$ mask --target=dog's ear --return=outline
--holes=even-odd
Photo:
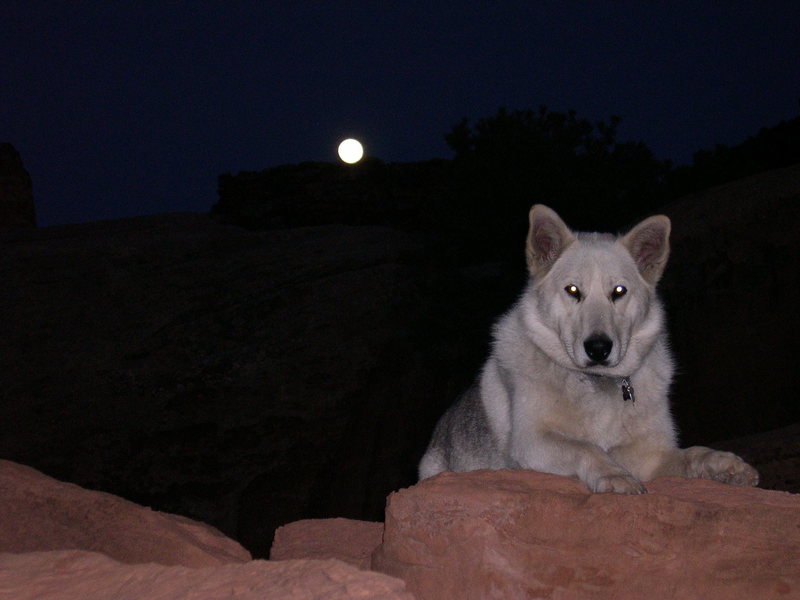
[[[554,211],[546,206],[538,204],[532,207],[529,213],[529,230],[526,248],[527,263],[530,274],[535,277],[540,277],[546,274],[565,249],[576,239],[568,227]]]
[[[651,284],[655,284],[659,279],[666,265],[670,250],[669,241],[671,226],[669,218],[663,215],[658,215],[649,218],[638,224],[622,238],[622,244],[627,248],[634,260],[643,278]]]

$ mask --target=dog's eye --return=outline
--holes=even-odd
[[[564,288],[567,293],[574,298],[580,302],[582,295],[578,287],[574,284],[570,284]]]
[[[618,285],[613,288],[611,295],[611,300],[616,300],[624,296],[627,292],[627,288],[621,285]]]

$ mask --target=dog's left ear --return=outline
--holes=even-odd
[[[651,284],[655,284],[661,276],[666,265],[670,250],[669,241],[671,226],[669,218],[663,215],[657,215],[644,220],[633,228],[622,238],[621,242],[628,250],[634,259],[643,278]]]

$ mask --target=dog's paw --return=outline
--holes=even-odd
[[[642,494],[647,492],[642,483],[629,474],[620,473],[602,476],[598,478],[592,487],[592,491],[602,493],[635,494]]]
[[[691,470],[694,477],[710,479],[725,483],[742,486],[757,486],[759,482],[759,476],[758,471],[736,455],[730,452],[713,450],[704,448],[705,452],[698,452],[692,458]]]

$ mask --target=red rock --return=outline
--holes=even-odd
[[[409,590],[421,599],[520,598],[642,599],[694,598],[731,600],[800,597],[800,495],[726,485],[707,480],[663,479],[647,483],[649,494],[629,496],[589,493],[580,483],[566,478],[529,471],[481,471],[461,474],[445,473],[389,496],[383,545],[373,555],[373,569],[405,579]]]
[[[178,516],[155,512],[106,493],[90,491],[52,479],[28,467],[0,459],[0,600],[139,600],[147,597],[168,600],[212,600],[235,597],[240,600],[273,599],[309,600],[318,599],[413,600],[402,581],[382,574],[359,570],[338,560],[303,560],[253,561],[243,548],[213,528]],[[341,540],[351,542],[344,556],[354,559],[358,555],[363,563],[380,540],[375,538],[376,524],[354,522],[345,526],[344,520],[331,520],[320,531],[341,534]],[[302,530],[302,526],[286,528],[288,532]]]
[[[85,490],[75,485],[58,481],[28,467],[0,459],[0,552],[26,552],[69,549],[78,549],[100,552],[123,563],[155,562],[159,564],[198,567],[250,560],[250,555],[244,548],[212,527],[177,515],[156,512],[107,493]]]
[[[361,571],[336,560],[256,561],[199,568],[153,564],[122,564],[98,553],[81,551],[56,551],[21,554],[0,554],[0,600],[139,600],[157,598],[161,600],[211,600],[235,598],[239,600],[308,600],[315,599],[336,600],[354,599],[375,600],[414,600],[404,589],[404,582],[381,574]]]
[[[312,559],[338,559],[361,569],[370,569],[371,553],[381,544],[384,523],[335,518],[337,519],[313,519],[297,521],[280,527],[276,531],[269,559],[276,560],[305,558]]]

